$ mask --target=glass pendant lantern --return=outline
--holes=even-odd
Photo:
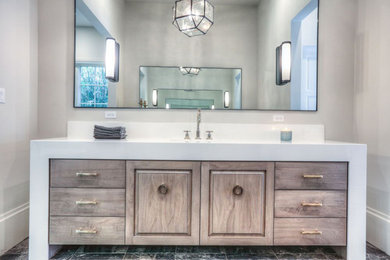
[[[189,37],[201,35],[205,35],[214,23],[214,6],[207,0],[177,0],[173,9],[173,23],[178,29]]]
[[[197,76],[199,74],[200,70],[200,68],[190,67],[179,67],[180,72],[184,75],[195,76]]]

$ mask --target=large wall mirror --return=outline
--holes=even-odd
[[[317,74],[318,58],[318,20],[319,0],[121,0],[75,0],[75,59],[74,106],[79,108],[128,108],[151,109],[192,109],[196,108],[224,110],[281,110],[316,111],[318,101]]]

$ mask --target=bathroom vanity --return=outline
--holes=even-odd
[[[289,144],[256,142],[196,142],[149,140],[98,141],[87,139],[65,138],[31,141],[30,232],[30,259],[36,260],[47,259],[63,245],[75,244],[156,245],[249,245],[274,246],[278,245],[303,246],[321,245],[334,246],[350,260],[365,259],[366,161],[366,145],[333,142],[313,143],[293,143]]]

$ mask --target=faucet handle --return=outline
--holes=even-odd
[[[190,138],[189,133],[192,131],[188,130],[184,130],[185,135],[184,139],[186,140],[190,140]]]
[[[207,130],[206,133],[207,133],[207,137],[206,140],[212,140],[213,138],[212,137],[212,133],[215,132],[211,130]]]

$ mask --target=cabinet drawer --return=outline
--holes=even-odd
[[[125,161],[105,160],[51,160],[50,170],[51,178],[51,187],[68,188],[77,188],[81,187],[96,188],[125,188]]]
[[[274,245],[297,245],[301,246],[310,245],[337,246],[346,246],[346,218],[275,218],[274,225]]]
[[[70,245],[75,244],[82,244],[86,245],[93,244],[102,244],[104,245],[113,244],[117,245],[124,244],[125,228],[125,219],[117,217],[50,217],[50,231],[49,238],[50,244],[66,244]]]
[[[347,204],[346,197],[346,191],[297,191],[277,190],[275,193],[275,217],[337,217],[335,218],[346,217],[346,208]]]
[[[71,188],[50,188],[50,215],[65,216],[121,216],[125,216],[125,189],[93,189]]]
[[[275,170],[275,189],[313,189],[336,190],[346,190],[347,188],[348,163],[307,163],[285,162],[277,162]]]

